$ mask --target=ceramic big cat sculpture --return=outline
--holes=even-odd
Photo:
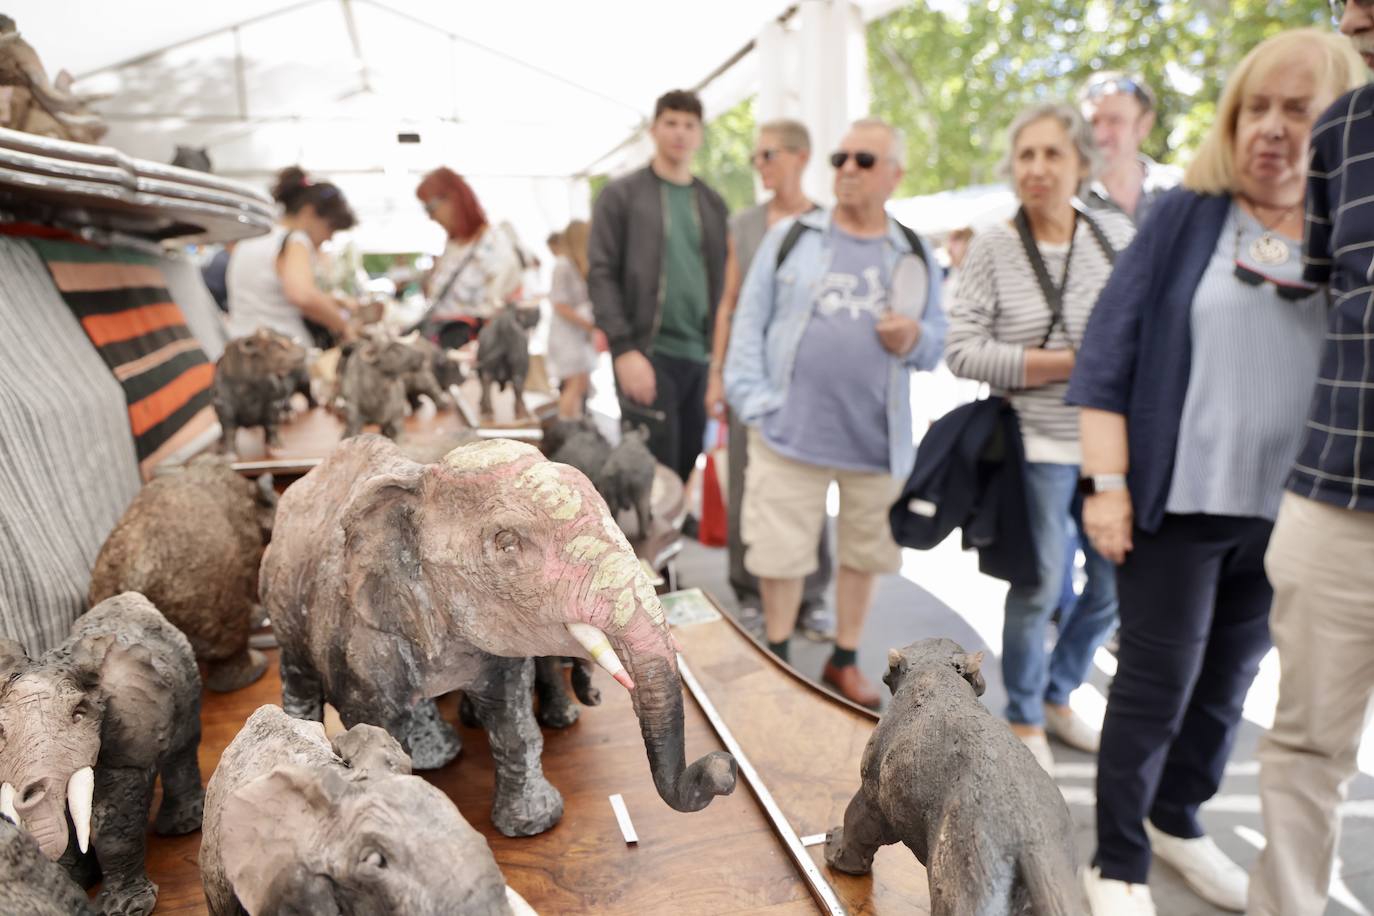
[[[158,891],[144,869],[145,835],[156,775],[162,776],[163,799],[153,828],[160,834],[185,834],[200,828],[203,795],[197,756],[200,734],[200,681],[190,643],[142,595],[130,592],[106,600],[75,621],[70,639],[36,660],[30,660],[16,643],[0,639],[0,810],[34,836],[46,857],[63,860],[83,884],[93,876],[84,857],[89,845],[104,877],[97,904],[104,913],[142,916],[153,910]],[[69,813],[81,858],[70,851]]]
[[[456,734],[434,716],[428,698],[463,688],[488,732],[497,770],[492,822],[506,835],[531,835],[547,829],[561,817],[562,798],[541,773],[542,739],[531,708],[532,656],[592,657],[630,690],[657,791],[677,811],[695,811],[734,788],[737,767],[730,755],[716,751],[687,766],[684,754],[682,690],[665,613],[631,549],[588,479],[573,469],[547,461],[533,446],[497,438],[459,447],[437,464],[418,465],[385,438],[367,435],[343,441],[332,454],[283,494],[261,576],[261,593],[281,646],[284,706],[292,715],[319,720],[324,700],[334,705],[346,725],[366,722],[383,726],[415,755],[416,747],[442,747],[445,753],[423,763],[440,766],[457,753]]]
[[[290,718],[277,706],[262,706],[251,717],[223,754],[207,788],[200,867],[211,916],[278,913],[369,914],[516,916],[533,913],[525,902],[506,886],[489,847],[443,792],[410,773],[410,761],[396,741],[380,728],[360,724],[328,741],[321,724]]]
[[[980,670],[982,653],[970,654],[949,639],[928,639],[891,652],[885,681],[894,693],[893,701],[866,746],[861,765],[861,785],[846,809],[843,825],[829,831],[824,856],[831,867],[848,874],[868,874],[878,847],[902,842],[928,870],[932,916],[1081,916],[1084,912],[1075,876],[1072,822],[1059,789],[1018,739],[977,700],[985,686]]]

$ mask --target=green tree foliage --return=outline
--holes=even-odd
[[[752,205],[755,201],[755,189],[751,158],[753,149],[755,124],[754,100],[752,96],[708,122],[702,145],[694,158],[693,171],[722,195],[732,212]]]
[[[1071,100],[1082,81],[1098,70],[1123,70],[1142,75],[1160,97],[1160,116],[1144,150],[1159,159],[1183,164],[1209,125],[1227,72],[1260,40],[1286,28],[1307,25],[1332,27],[1327,0],[996,0],[962,3],[946,2],[915,2],[870,25],[867,32],[873,113],[903,127],[908,137],[908,173],[898,194],[911,195],[998,180],[998,163],[1004,152],[1004,132],[1016,113],[1030,104],[1058,99]]]

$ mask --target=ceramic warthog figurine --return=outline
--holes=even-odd
[[[418,335],[409,343],[423,358],[419,368],[405,376],[406,398],[414,410],[420,406],[420,395],[428,396],[438,409],[443,409],[451,405],[453,399],[449,393],[450,386],[462,384],[464,376],[461,364],[446,351],[422,336]]]
[[[217,363],[213,391],[213,403],[222,428],[221,451],[233,454],[238,427],[263,426],[268,447],[279,447],[281,443],[276,429],[282,417],[289,413],[290,397],[305,376],[306,350],[286,336],[261,327],[252,334],[229,342]]]
[[[376,423],[387,438],[396,439],[400,434],[407,407],[405,377],[421,368],[424,362],[421,354],[404,342],[393,338],[377,337],[356,342],[345,347],[339,372],[341,396],[344,402],[345,438],[358,435],[365,424]]]
[[[655,470],[655,461],[647,446],[648,430],[640,425],[624,431],[621,440],[614,448],[593,478],[596,487],[606,501],[614,518],[623,510],[634,508],[640,537],[647,536],[652,518],[651,496]]]
[[[441,790],[410,774],[410,761],[396,741],[380,728],[361,724],[327,741],[322,725],[288,717],[278,706],[260,706],[226,750],[208,784],[199,867],[211,916],[270,913],[341,913],[446,916],[451,913],[498,916],[530,912],[523,900],[507,888],[488,845]]]
[[[32,837],[0,815],[0,916],[97,916],[97,912],[90,904],[86,894],[60,865],[46,858]]]
[[[531,708],[532,656],[590,656],[631,691],[654,781],[661,797],[678,811],[694,811],[735,788],[735,760],[717,751],[687,766],[684,751],[682,690],[664,611],[636,558],[589,481],[572,468],[549,462],[532,446],[504,439],[486,440],[456,449],[437,464],[422,465],[405,458],[394,444],[374,435],[346,440],[281,497],[273,540],[262,566],[261,591],[280,644],[284,707],[294,715],[319,720],[326,700],[336,708],[346,726],[366,721],[384,727],[408,749],[417,768],[441,767],[459,752],[457,736],[423,699],[462,688],[488,732],[497,770],[492,822],[506,835],[531,835],[547,829],[561,818],[562,798],[541,772],[542,738]]]
[[[224,457],[200,455],[179,471],[154,478],[140,491],[106,541],[96,561],[89,593],[92,606],[120,592],[135,591],[149,598],[165,617],[188,637],[197,657],[209,666],[204,686],[216,691],[233,691],[257,680],[266,668],[266,657],[248,646],[252,614],[257,601],[258,570],[277,501],[269,474],[251,482],[233,471]]]
[[[508,305],[481,329],[478,336],[477,369],[481,385],[480,410],[483,416],[492,416],[491,387],[495,383],[503,391],[508,385],[513,389],[516,417],[527,417],[528,413],[523,400],[524,386],[529,366],[527,330],[529,326],[515,305]]]
[[[163,794],[154,829],[164,835],[189,833],[200,828],[203,797],[197,755],[200,736],[200,681],[190,643],[142,595],[127,593],[106,600],[77,620],[67,641],[32,662],[15,642],[0,639],[0,809],[31,834],[49,860],[61,858],[83,882],[92,872],[83,860],[89,844],[104,879],[97,905],[103,912],[142,916],[152,911],[158,892],[144,869],[145,833],[156,777],[161,774]],[[74,828],[78,855],[69,850],[68,813]]]
[[[987,916],[1078,916],[1084,912],[1075,875],[1072,821],[1060,791],[1022,743],[977,700],[985,686],[980,670],[982,652],[970,655],[950,639],[927,639],[890,653],[886,682],[894,694],[893,702],[870,738],[861,763],[861,786],[847,807],[843,824],[827,834],[824,857],[831,867],[848,874],[867,874],[878,847],[903,842],[928,869],[932,916],[975,913]]]

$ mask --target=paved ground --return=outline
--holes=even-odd
[[[949,636],[971,650],[981,648],[989,651],[989,662],[984,665],[988,689],[983,699],[991,710],[1000,711],[1006,701],[997,662],[1004,586],[977,573],[975,557],[959,551],[952,539],[933,552],[905,551],[903,573],[881,581],[860,652],[860,665],[880,685],[888,648],[931,636]],[[1277,667],[1272,657],[1266,663],[1247,703],[1246,718],[1219,796],[1204,809],[1204,820],[1217,843],[1242,866],[1252,865],[1263,842],[1257,787],[1256,743],[1273,712]],[[1371,916],[1374,903],[1374,740],[1367,736],[1361,762],[1365,772],[1357,778],[1344,812],[1340,875],[1328,913],[1334,916]],[[1094,757],[1055,744],[1056,778],[1070,804],[1080,854],[1086,862],[1093,848]],[[727,584],[725,552],[690,543],[678,561],[680,587],[700,586],[730,609],[735,609],[734,596]],[[1169,916],[1210,916],[1223,913],[1197,898],[1166,864],[1154,868],[1150,883],[1160,913]],[[1074,695],[1073,706],[1089,719],[1100,722],[1107,684],[1115,662],[1108,653],[1100,651],[1090,681]],[[792,662],[801,670],[818,676],[830,648],[795,636],[791,646]]]

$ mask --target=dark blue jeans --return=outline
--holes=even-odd
[[[1099,846],[1094,860],[1106,878],[1146,884],[1152,853],[1142,824],[1146,817],[1164,833],[1192,839],[1205,833],[1197,819],[1198,808],[1216,793],[1233,745],[1246,694],[1271,643],[1267,624],[1272,592],[1262,564],[1273,523],[1263,519],[1199,515],[1166,515],[1157,533],[1133,532],[1134,548],[1118,571],[1120,618],[1118,668],[1109,693],[1098,764],[1096,814]]]

